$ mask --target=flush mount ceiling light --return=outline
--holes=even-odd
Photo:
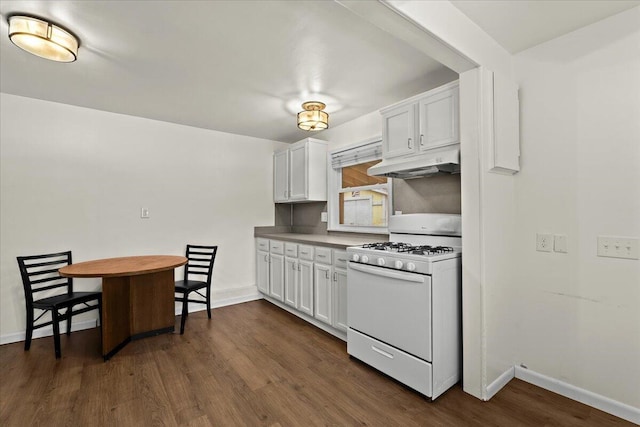
[[[56,25],[38,18],[20,15],[9,16],[9,38],[15,45],[24,50],[37,56],[47,59],[60,62],[72,62],[77,59],[78,47],[79,44],[77,38],[68,31]]]
[[[328,128],[328,115],[325,111],[321,111],[327,106],[324,103],[316,101],[310,101],[302,104],[303,111],[299,112],[297,115],[297,124],[300,129],[308,131],[318,131]]]

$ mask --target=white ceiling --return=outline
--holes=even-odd
[[[640,0],[589,0],[585,1],[571,0],[452,0],[451,3],[466,15],[510,53],[516,53],[536,45],[560,36],[640,4]]]
[[[0,36],[0,91],[7,93],[181,124],[292,143],[311,134],[296,128],[295,116],[304,100],[320,100],[327,104],[331,126],[335,126],[456,78],[455,73],[332,1],[155,1],[151,0],[129,1],[4,1],[0,2],[1,25]],[[639,2],[594,1],[516,2],[453,1],[455,5],[512,52],[595,21]],[[7,14],[25,13],[50,19],[76,33],[81,41],[78,61],[68,64],[50,62],[29,54],[13,46],[7,37]]]

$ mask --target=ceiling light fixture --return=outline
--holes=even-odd
[[[310,101],[302,104],[303,111],[299,112],[297,115],[297,123],[299,128],[306,131],[317,131],[327,129],[329,116],[325,111],[321,111],[327,106],[324,103],[316,101]]]
[[[79,46],[78,39],[67,30],[56,25],[38,18],[21,15],[9,16],[9,38],[15,45],[24,50],[37,56],[47,59],[60,62],[72,62],[76,60]]]

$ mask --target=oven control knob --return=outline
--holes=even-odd
[[[361,260],[362,263],[367,263],[369,260],[367,255],[362,255]]]
[[[408,264],[407,262],[407,270],[410,271],[415,271],[416,267],[414,263],[409,262]]]
[[[396,269],[401,269],[403,266],[403,262],[399,260],[395,261],[395,265],[394,263]]]
[[[354,253],[352,256],[352,260],[355,262],[357,262],[361,259],[360,258],[359,254]]]
[[[385,264],[385,259],[383,258],[378,258],[377,263],[380,266],[384,266]]]

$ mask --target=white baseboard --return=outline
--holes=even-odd
[[[212,295],[211,308],[217,308],[261,299],[264,297],[257,291],[257,287],[253,286],[251,287],[239,288],[237,292],[225,292],[224,298],[217,298]],[[188,309],[189,313],[197,312],[206,310],[206,305],[202,304],[190,304]],[[180,315],[182,311],[181,303],[176,301],[175,315]]]
[[[486,395],[484,400],[488,400],[492,398],[497,393],[510,381],[514,378],[515,374],[514,366],[506,371],[502,374],[487,387],[486,391]]]
[[[20,332],[11,333],[0,336],[0,345],[18,342],[25,341],[26,331],[22,331]],[[96,328],[98,324],[96,319],[91,319],[89,320],[72,322],[72,332],[87,329]],[[53,330],[51,326],[39,329],[33,331],[32,339],[50,336],[53,336]],[[66,321],[60,322],[60,330],[61,334],[66,333]]]
[[[262,296],[254,285],[249,287],[241,288],[233,292],[226,292],[222,294],[224,297],[220,299],[212,299],[212,308],[217,308],[255,300],[262,299]],[[20,331],[0,336],[0,345],[8,344],[23,341],[25,340],[25,331]],[[72,332],[81,330],[94,328],[98,326],[97,318],[83,321],[73,321],[72,326]],[[45,328],[34,330],[32,338],[34,339],[53,335],[53,328],[50,326]],[[198,311],[205,310],[207,306],[200,304],[190,304],[189,309],[189,313]],[[62,334],[66,330],[66,320],[60,323],[60,330]],[[180,304],[176,304],[175,315],[181,315],[181,308]]]
[[[585,404],[636,424],[640,424],[640,409],[614,400],[564,382],[544,375],[519,366],[515,366],[515,377],[522,380],[540,387]]]
[[[293,308],[280,301],[265,295],[261,295],[262,298],[284,310],[289,312],[319,328],[332,335],[346,342],[347,340],[347,333],[336,329],[331,326]]]

